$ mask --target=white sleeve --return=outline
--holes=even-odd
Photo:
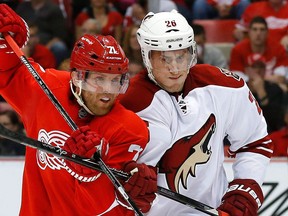
[[[229,111],[230,113],[230,117],[227,129],[228,138],[231,144],[230,151],[237,152],[240,148],[242,151],[236,154],[236,160],[233,166],[234,178],[238,178],[242,179],[247,178],[253,179],[261,185],[264,179],[266,169],[271,158],[265,156],[265,153],[269,154],[272,151],[268,145],[271,141],[267,140],[267,125],[263,115],[263,113],[255,99],[246,84],[241,88],[236,90],[232,100],[232,104]],[[253,150],[249,151],[248,145],[253,146]]]
[[[137,113],[143,120],[149,122],[148,129],[149,127],[149,141],[144,150],[140,156],[138,160],[141,163],[145,163],[152,166],[156,166],[167,149],[167,143],[171,144],[171,133],[170,129],[171,119],[171,114],[168,107],[173,107],[173,105],[167,105],[171,103],[171,99],[167,97],[167,104],[165,105],[162,104],[163,100],[158,100],[158,97],[167,96],[167,94],[161,95],[162,90],[155,94],[153,99],[150,105],[145,109]]]

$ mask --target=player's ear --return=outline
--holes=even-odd
[[[77,72],[76,71],[72,71],[71,74],[71,80],[74,86],[77,86],[78,82],[77,76]]]

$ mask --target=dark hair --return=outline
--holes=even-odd
[[[260,16],[256,16],[250,21],[249,26],[249,28],[251,28],[253,24],[258,23],[263,24],[264,25],[266,29],[268,29],[268,25],[265,19],[266,18],[264,18]]]
[[[202,25],[194,23],[192,24],[191,25],[191,26],[194,32],[194,35],[203,35],[201,34],[205,35],[205,29]]]

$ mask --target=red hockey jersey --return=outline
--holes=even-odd
[[[99,178],[92,182],[87,183],[78,181],[65,170],[62,159],[42,151],[27,147],[24,168],[22,201],[20,215],[27,216],[37,216],[44,215],[55,216],[59,215],[80,216],[92,216],[105,214],[114,216],[123,215],[134,215],[134,212],[118,205],[116,198],[114,187],[105,174],[101,174]],[[94,130],[104,137],[109,141],[109,152],[110,156],[107,165],[117,169],[121,169],[124,162],[137,159],[148,141],[148,132],[146,124],[136,115],[133,112],[126,110],[118,101],[108,115],[91,118],[89,117],[80,118],[81,109],[71,94],[69,85],[70,73],[51,69],[44,71],[38,64],[31,62],[33,66],[38,72],[46,84],[67,112],[79,127],[88,124]],[[50,144],[50,145],[62,147],[72,131],[64,119],[57,110],[34,79],[25,66],[21,64],[11,70],[0,73],[0,93],[6,100],[20,114],[28,136]]]

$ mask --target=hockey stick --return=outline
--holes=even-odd
[[[50,153],[61,158],[69,160],[81,165],[103,172],[103,171],[97,162],[92,159],[80,157],[80,156],[67,152],[63,150],[59,147],[50,145],[39,141],[11,131],[5,128],[4,126],[0,125],[0,136],[13,141],[21,144],[27,146],[41,150],[45,152]],[[166,189],[162,187],[158,186],[158,194],[171,199],[178,202],[195,209],[212,216],[230,216],[224,212],[219,211],[207,205],[195,200],[170,190]],[[117,177],[121,179],[126,180],[130,177],[130,175],[122,171],[117,170],[112,168],[109,168],[112,173]]]
[[[22,63],[26,66],[28,70],[40,86],[50,100],[54,105],[59,112],[74,132],[78,127],[65,110],[57,99],[53,94],[37,72],[27,59],[24,54],[11,36],[7,33],[3,33],[3,35],[8,43],[12,49],[20,59]],[[110,170],[99,155],[98,154],[94,154],[94,158],[98,161],[98,163],[102,170],[108,177],[114,186],[121,195],[127,202],[135,212],[138,215],[142,216],[143,214],[138,208],[125,191],[124,187],[121,184],[118,180]]]

